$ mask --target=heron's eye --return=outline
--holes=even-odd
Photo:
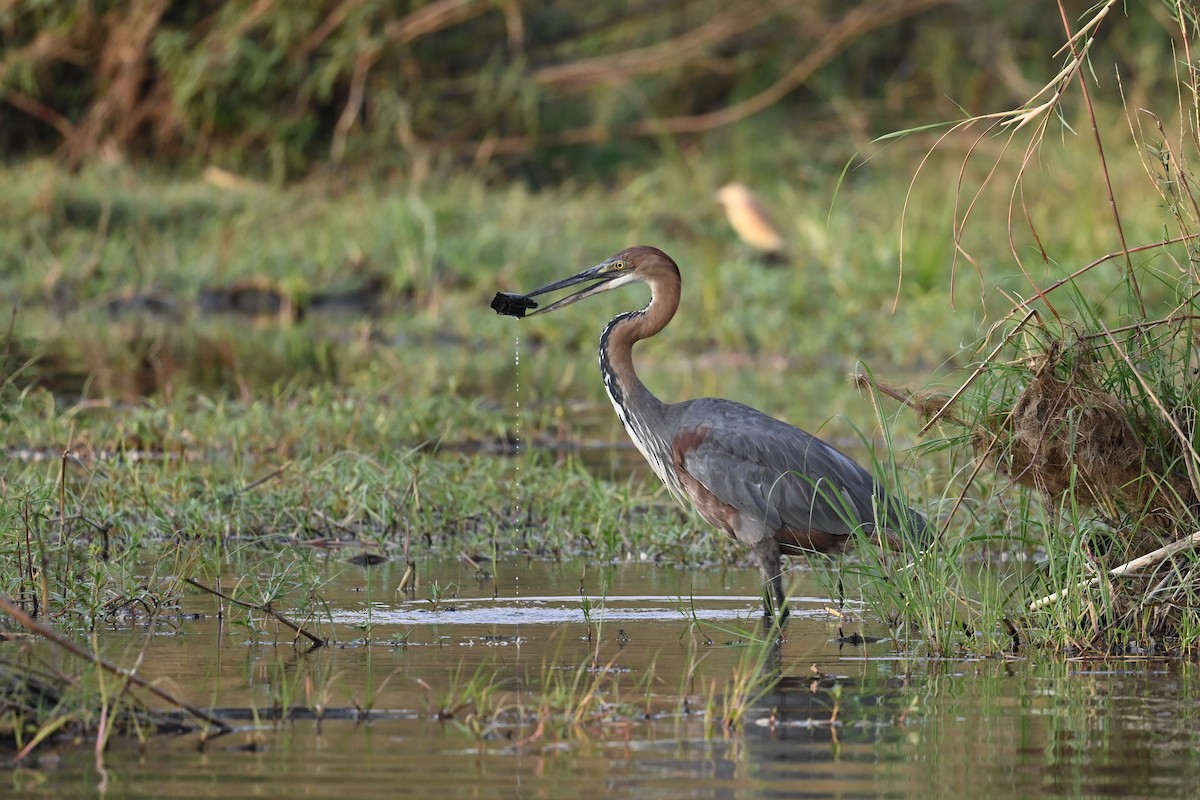
[[[623,261],[616,261],[611,267],[616,271],[622,271],[627,269],[627,264]]]

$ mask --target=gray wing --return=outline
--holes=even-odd
[[[809,433],[743,405],[729,401],[710,399],[691,402],[681,415],[679,431],[704,431],[689,439],[697,444],[680,455],[683,468],[721,501],[763,520],[772,531],[785,525],[801,530],[815,530],[834,535],[848,535],[858,528],[874,530],[874,504],[884,501],[882,492],[869,473],[844,454]]]

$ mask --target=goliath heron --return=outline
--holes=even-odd
[[[593,267],[524,295],[498,294],[492,305],[498,312],[520,317],[537,305],[529,298],[583,283],[596,282],[533,313],[542,315],[588,297],[638,282],[649,284],[652,299],[643,309],[619,314],[608,323],[600,338],[599,361],[605,389],[630,438],[671,493],[686,506],[691,504],[703,519],[750,548],[764,578],[764,612],[770,617],[774,608],[786,616],[780,554],[808,552],[841,552],[859,529],[898,547],[905,536],[919,546],[926,542],[926,525],[921,515],[890,498],[867,471],[837,449],[805,431],[742,404],[724,399],[706,398],[666,404],[654,396],[639,379],[632,360],[632,345],[660,333],[675,315],[680,301],[681,280],[678,266],[667,254],[651,246],[631,247]]]

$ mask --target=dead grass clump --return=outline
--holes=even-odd
[[[1076,495],[1090,504],[1103,506],[1110,497],[1127,495],[1140,476],[1143,459],[1142,445],[1116,398],[1107,393],[1056,377],[1053,372],[1051,359],[1047,358],[1032,380],[1019,396],[999,434],[1003,453],[996,456],[996,463],[1018,483],[1035,488],[1050,497],[1058,497],[1077,484]],[[977,435],[977,449],[986,454],[992,450],[992,435]]]
[[[1019,485],[1035,489],[1052,510],[1070,503],[1101,515],[1117,532],[1113,540],[1093,556],[1111,564],[1133,559],[1191,532],[1197,496],[1186,477],[1163,465],[1179,464],[1182,453],[1161,451],[1161,443],[1172,444],[1176,440],[1147,429],[1156,422],[1144,416],[1134,397],[1123,400],[1097,386],[1094,367],[1076,362],[1063,377],[1063,346],[1055,345],[1043,356],[1027,385],[994,430],[977,431],[973,438],[976,451]]]
[[[1194,531],[1200,498],[1185,466],[1190,455],[1175,426],[1166,421],[1161,408],[1140,394],[1138,381],[1120,381],[1121,358],[1105,359],[1088,340],[1070,343],[1052,337],[1033,352],[1026,350],[1015,361],[982,363],[971,380],[956,393],[909,393],[858,374],[856,382],[901,401],[925,420],[927,431],[936,421],[960,430],[977,458],[1017,484],[1038,492],[1053,516],[1062,508],[1073,507],[1102,516],[1118,533],[1119,542],[1106,550],[1111,558],[1134,558]],[[991,374],[1001,392],[967,393],[967,386],[984,374]],[[1178,399],[1186,403],[1192,394],[1183,387]],[[1104,388],[1117,385],[1124,397]]]
[[[1058,502],[1070,491],[1078,503],[1094,508],[1113,521],[1134,520],[1142,546],[1157,545],[1180,534],[1197,499],[1186,477],[1164,468],[1163,464],[1179,463],[1180,454],[1150,452],[1136,426],[1146,424],[1139,409],[1097,386],[1093,368],[1081,359],[1064,359],[1065,345],[1057,342],[1046,351],[1010,410],[992,418],[996,426],[977,429],[973,437],[976,453],[990,460],[1016,483],[1037,490],[1049,502]],[[1173,438],[1153,435],[1151,441],[1172,443]],[[1068,360],[1073,362],[1061,376]]]
[[[1143,325],[1123,341],[1111,335],[1065,338],[1065,330],[1022,324],[1027,338],[1005,337],[1017,350],[1001,360],[999,347],[979,364],[965,384],[953,393],[909,394],[859,375],[856,380],[902,402],[926,420],[926,430],[937,423],[960,432],[942,441],[943,446],[966,444],[978,462],[953,509],[960,508],[975,477],[988,468],[1041,497],[1046,509],[1045,539],[1046,565],[1026,602],[1029,624],[1065,648],[1111,652],[1131,642],[1165,641],[1186,649],[1197,640],[1196,611],[1200,580],[1200,492],[1194,446],[1200,391],[1193,372],[1193,331],[1179,324]]]

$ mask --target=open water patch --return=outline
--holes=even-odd
[[[464,598],[445,601],[434,608],[429,601],[411,601],[400,604],[376,603],[363,608],[333,610],[331,622],[350,625],[516,625],[603,622],[735,621],[762,617],[761,598],[756,595],[722,595],[678,597],[658,595],[629,595],[601,597],[587,597],[566,595],[511,598]],[[826,618],[829,600],[810,597],[798,597],[789,600],[792,618]]]

